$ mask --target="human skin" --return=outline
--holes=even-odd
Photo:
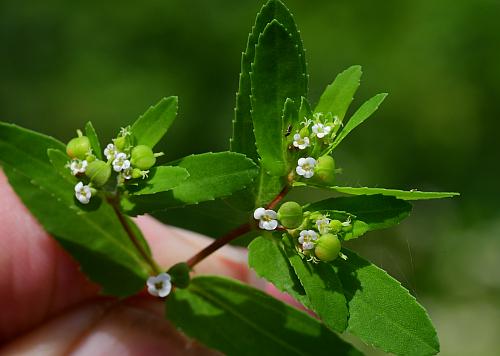
[[[144,292],[137,296],[123,300],[99,296],[99,288],[88,280],[78,269],[78,265],[44,230],[19,199],[0,169],[0,355],[121,355],[211,355],[216,353],[183,336],[163,317],[164,307],[162,300],[151,296]],[[135,219],[151,247],[154,259],[165,269],[180,261],[184,261],[209,243],[210,239],[194,233],[163,225],[148,215]],[[225,246],[195,267],[195,273],[224,275],[247,282],[254,281],[246,266],[246,255],[244,251],[230,246]]]

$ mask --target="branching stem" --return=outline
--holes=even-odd
[[[244,234],[251,231],[254,228],[255,224],[245,223],[236,228],[225,235],[215,240],[209,245],[205,248],[189,259],[186,263],[191,269],[197,264],[217,250],[222,247]],[[289,176],[289,181],[280,192],[266,207],[266,209],[271,209],[275,208],[278,203],[284,198],[291,188],[290,178]]]

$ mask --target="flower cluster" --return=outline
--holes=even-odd
[[[298,159],[295,171],[298,175],[307,179],[311,178],[316,174],[319,178],[327,183],[332,183],[334,174],[334,163],[333,158],[323,153],[332,144],[337,132],[341,125],[341,121],[330,113],[325,114],[321,113],[314,113],[312,119],[305,118],[301,123],[301,127],[293,136],[293,141],[291,142],[290,149],[297,150],[303,156]]]
[[[258,225],[260,229],[271,231],[278,229],[283,231],[294,239],[298,252],[309,260],[315,262],[324,261],[326,262],[331,261],[340,256],[344,258],[340,251],[341,247],[341,242],[352,228],[352,223],[350,215],[343,221],[336,219],[332,219],[326,214],[319,212],[303,212],[301,206],[295,202],[285,202],[277,212],[262,207],[255,210],[254,215],[254,219],[258,221]]]
[[[106,146],[103,152],[106,160],[101,160],[95,152],[93,152],[89,138],[83,135],[80,130],[77,131],[78,137],[74,138],[67,143],[66,152],[71,159],[66,166],[78,180],[75,186],[75,197],[82,204],[88,204],[92,196],[97,193],[96,188],[103,188],[108,184],[113,173],[116,177],[116,184],[111,187],[122,186],[128,181],[133,179],[146,178],[150,169],[156,162],[156,157],[162,155],[162,153],[155,154],[150,147],[143,145],[138,145],[134,146],[131,134],[129,128],[122,128],[118,136],[113,141]]]

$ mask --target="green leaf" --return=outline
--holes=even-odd
[[[282,118],[283,106],[287,98],[299,103],[301,96],[305,95],[304,90],[306,77],[302,71],[301,60],[294,41],[284,26],[274,20],[266,26],[264,31],[260,36],[255,52],[255,61],[252,66],[251,80],[252,88],[252,115],[257,149],[261,158],[261,163],[268,173],[272,175],[283,176],[287,174],[286,150],[285,137],[286,130]]]
[[[86,135],[89,139],[91,147],[92,147],[93,153],[98,159],[102,160],[103,158],[102,154],[103,154],[97,134],[91,122],[92,121],[90,121],[86,123],[85,127],[85,131]]]
[[[50,162],[54,168],[60,175],[62,177],[67,181],[73,184],[76,184],[76,177],[72,175],[70,170],[67,166],[68,162],[69,162],[69,158],[66,153],[57,149],[48,148],[47,153]]]
[[[376,95],[364,103],[353,115],[350,119],[345,126],[336,137],[332,145],[327,152],[331,152],[352,130],[362,123],[368,118],[376,111],[387,95],[386,93],[382,93]]]
[[[266,173],[264,168],[261,168],[258,176],[256,180],[255,197],[255,206],[258,207],[264,206],[271,202],[278,193],[282,190],[286,183],[283,177],[276,176],[272,176]]]
[[[348,68],[337,76],[333,82],[327,86],[318,103],[315,109],[315,112],[330,113],[334,116],[336,116],[342,121],[353,99],[354,94],[359,86],[362,73],[361,66],[357,65]]]
[[[342,333],[347,327],[348,312],[346,299],[344,296],[341,283],[332,265],[323,262],[318,263],[308,262],[301,257],[297,252],[289,239],[285,236],[284,241],[287,256],[293,268],[303,287],[310,302],[310,307],[329,328]]]
[[[49,161],[47,154],[48,149],[64,151],[65,147],[62,143],[50,137],[9,124],[0,123],[0,161],[11,185],[29,210],[43,226],[81,265],[82,269],[90,279],[102,286],[102,293],[118,296],[126,296],[134,294],[143,288],[149,273],[149,268],[128,237],[110,205],[97,196],[92,198],[91,203],[84,206],[74,200],[74,184],[62,177]]]
[[[141,116],[135,121],[131,128],[131,133],[135,140],[134,145],[145,145],[153,148],[160,140],[164,136],[176,117],[178,108],[178,98],[174,96],[161,99],[156,105],[151,107]]]
[[[258,157],[254,138],[250,99],[251,91],[251,83],[250,78],[251,64],[254,60],[255,54],[255,49],[260,35],[264,30],[268,23],[275,19],[281,23],[291,35],[298,50],[303,73],[306,77],[306,81],[303,82],[304,88],[304,93],[307,93],[307,73],[305,55],[301,39],[292,15],[283,3],[279,1],[268,1],[262,8],[257,17],[251,33],[249,35],[245,52],[242,54],[241,65],[241,72],[239,80],[239,87],[236,99],[235,117],[233,121],[233,136],[231,140],[231,150],[245,154],[250,158],[257,161]]]
[[[153,194],[170,190],[176,187],[188,178],[189,174],[185,168],[174,166],[158,166],[151,168],[147,179],[142,180],[138,183],[138,187],[133,189],[133,194],[136,195]]]
[[[252,182],[258,171],[253,161],[238,153],[232,152],[221,152],[217,153],[207,153],[188,156],[177,162],[177,166],[186,169],[190,176],[178,185],[169,191],[153,194],[137,196],[129,196],[128,200],[124,200],[122,206],[128,212],[134,215],[197,203],[227,196],[236,191],[243,189]]]
[[[264,278],[275,285],[278,290],[287,293],[306,307],[310,307],[310,303],[305,291],[289,261],[283,248],[280,241],[271,236],[266,237],[260,236],[254,239],[248,247],[248,261],[249,265],[260,277]]]
[[[242,356],[249,355],[332,355],[361,355],[357,350],[308,315],[273,298],[263,292],[233,280],[219,277],[208,276],[194,278],[187,289],[177,290],[166,300],[166,317],[189,336],[195,338],[208,346],[219,350],[225,354]]]
[[[342,197],[330,198],[325,200],[310,204],[304,207],[304,211],[319,211],[323,213],[327,213],[331,219],[344,220],[351,216],[352,220],[352,231],[346,234],[345,239],[348,240],[358,237],[369,231],[388,228],[396,225],[409,216],[412,208],[411,204],[406,201],[389,196],[378,195],[366,196],[361,195],[352,197]]]
[[[365,342],[373,345],[385,351],[399,355],[433,355],[439,352],[439,342],[434,328],[426,312],[409,292],[383,270],[365,260],[350,250],[342,250],[348,257],[347,261],[341,260],[335,261],[335,265],[343,286],[345,295],[348,300],[350,316],[347,331],[359,337]]]
[[[357,187],[347,187],[333,186],[331,187],[319,187],[331,190],[341,193],[352,195],[372,195],[379,194],[387,196],[392,196],[404,200],[420,200],[433,199],[448,198],[460,195],[459,193],[451,192],[426,192],[415,190],[406,191],[394,189],[379,188]]]

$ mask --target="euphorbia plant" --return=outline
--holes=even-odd
[[[91,122],[65,145],[53,138],[5,123],[0,123],[0,162],[17,194],[47,231],[79,262],[84,273],[102,287],[102,293],[119,297],[131,296],[146,288],[151,295],[166,299],[166,317],[186,334],[213,348],[235,355],[322,354],[354,355],[361,353],[338,335],[348,332],[385,351],[397,354],[435,354],[440,350],[436,333],[425,311],[399,282],[382,270],[343,246],[344,242],[400,223],[411,212],[410,200],[451,197],[457,194],[359,187],[336,186],[335,149],[352,130],[373,114],[387,95],[377,94],[363,104],[346,120],[346,115],[360,81],[361,67],[353,66],[338,75],[313,108],[308,101],[308,74],[303,46],[292,15],[280,1],[270,0],[259,12],[242,57],[240,79],[230,151],[192,155],[168,164],[158,164],[154,147],[166,133],[177,113],[177,97],[164,98],[128,127],[122,129],[103,149]],[[224,232],[215,241],[186,261],[162,270],[154,260],[141,232],[130,217],[149,212],[164,220],[214,236],[214,230]],[[230,279],[214,276],[190,277],[198,263],[223,246],[244,236],[249,249],[249,265],[256,273],[299,302],[316,317],[300,311],[252,287]],[[344,195],[302,205],[284,198],[296,187],[336,192]],[[200,224],[199,216],[208,216],[208,225]]]

